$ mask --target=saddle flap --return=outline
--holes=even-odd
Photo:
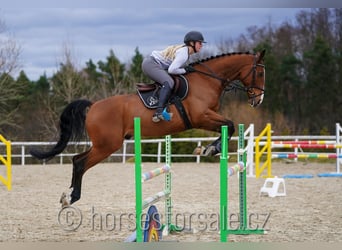
[[[148,84],[143,83],[139,83],[136,85],[137,89],[137,93],[140,98],[146,107],[152,109],[157,108],[159,99],[159,94],[160,86],[162,86],[158,83]],[[182,100],[187,96],[188,92],[188,84],[187,80],[184,76],[180,75],[178,76],[173,76],[178,79],[176,80],[175,81],[175,85],[172,94],[170,98],[169,103],[174,103],[173,99],[175,95],[176,96],[177,96]]]

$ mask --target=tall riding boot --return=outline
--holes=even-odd
[[[153,122],[159,122],[160,120],[164,120],[163,112],[166,102],[167,102],[172,90],[167,82],[164,82],[160,91],[158,105],[156,112],[153,116],[152,119]]]

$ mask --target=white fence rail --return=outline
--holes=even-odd
[[[55,144],[55,142],[11,142],[12,148],[12,159],[16,164],[25,165],[28,159],[32,159],[32,157],[29,153],[29,149],[33,147],[36,148],[41,148],[51,146]],[[74,147],[69,148],[69,152],[60,154],[56,156],[60,164],[64,164],[68,161],[69,163],[71,157],[81,152],[85,151],[88,146],[90,146],[90,142],[84,142],[74,143],[72,142],[68,145],[74,145]],[[146,139],[142,140],[142,149],[145,144],[157,144],[157,151],[153,154],[142,154],[143,157],[149,157],[156,158],[156,162],[160,163],[165,155],[162,148],[165,139]],[[125,163],[129,159],[134,156],[133,149],[134,140],[125,140],[122,149],[118,152],[112,154],[111,157],[121,157],[120,162]],[[272,140],[336,140],[336,136],[310,136],[293,135],[289,136],[272,136]],[[217,139],[217,137],[199,137],[197,138],[172,138],[173,145],[180,142],[191,142],[199,146],[205,145]],[[172,154],[173,159],[178,158],[193,158],[195,163],[200,163],[203,156],[197,156],[192,154],[192,152],[186,152],[183,154]],[[236,152],[229,151],[229,155],[236,155]],[[4,151],[4,145],[0,145],[0,151]],[[232,141],[237,141],[238,137],[232,137]],[[250,140],[250,136],[246,136],[245,139]],[[293,149],[295,154],[299,149]]]
[[[15,163],[19,161],[14,159],[20,159],[18,164],[25,165],[28,159],[32,159],[33,157],[29,153],[30,148],[46,148],[51,147],[57,142],[11,142],[12,148],[12,158]],[[90,142],[70,142],[68,145],[69,153],[62,153],[56,156],[60,164],[66,163],[66,159],[71,157],[86,150],[86,148],[90,146]],[[162,147],[165,142],[164,138],[160,139],[147,139],[141,140],[142,148],[147,144],[157,144],[157,151],[153,154],[142,154],[143,157],[149,157],[156,158],[156,162],[159,163],[161,162],[163,157],[165,156],[163,152]],[[123,144],[122,149],[112,154],[111,157],[118,157],[122,158],[121,162],[124,163],[130,158],[134,156],[133,148],[134,140],[125,140]],[[217,137],[201,137],[197,138],[172,138],[172,143],[183,142],[189,142],[196,143],[197,146],[205,145],[217,139]],[[194,155],[190,151],[189,153],[179,154],[172,154],[172,158],[194,158],[195,163],[200,163],[202,156]],[[237,141],[237,137],[234,137],[231,139]],[[2,152],[2,145],[0,145],[0,149]],[[74,147],[70,147],[70,145],[74,145]]]

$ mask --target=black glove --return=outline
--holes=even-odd
[[[185,66],[184,68],[187,74],[188,73],[195,72],[196,71],[192,66],[188,65],[189,66]]]

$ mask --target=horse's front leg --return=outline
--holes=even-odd
[[[234,125],[233,121],[226,119],[222,116],[213,111],[208,111],[205,116],[206,118],[204,123],[201,127],[201,128],[212,131],[221,133],[221,128],[224,124],[228,126],[228,141],[230,140],[235,131]],[[194,154],[202,155],[207,156],[212,156],[220,153],[221,151],[221,135],[220,137],[210,144],[205,147],[196,148],[194,151]]]

